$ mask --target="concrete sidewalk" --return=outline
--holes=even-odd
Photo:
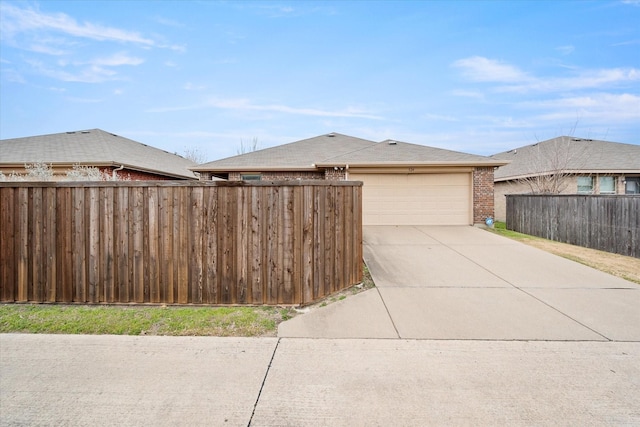
[[[183,426],[346,426],[504,425],[515,426],[542,425],[638,425],[640,421],[640,343],[610,342],[445,341],[388,339],[334,339],[175,337],[79,336],[0,334],[0,425],[5,426]]]
[[[640,341],[640,286],[546,252],[474,227],[417,226],[411,227],[364,227],[364,256],[377,288],[281,323],[279,337],[347,338],[389,338],[487,340],[618,341]]]

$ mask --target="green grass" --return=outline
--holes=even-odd
[[[524,240],[541,239],[534,236],[529,236],[531,235],[524,234],[509,230],[506,227],[506,222],[495,221],[493,229],[488,229],[488,230],[504,236],[512,238],[518,240]]]
[[[0,333],[102,334],[123,335],[162,335],[185,336],[264,336],[275,335],[278,322],[292,317],[294,313],[293,309],[272,307],[153,307],[131,306],[92,306],[25,304],[2,304],[0,308]]]
[[[225,307],[102,305],[25,304],[15,304],[0,304],[0,333],[22,333],[138,335],[201,336],[276,336],[278,324],[296,316],[296,310],[291,307]],[[363,283],[359,288],[355,286],[344,292],[356,293],[375,286],[365,265]],[[331,301],[343,300],[347,296],[338,294],[331,297]],[[328,301],[323,301],[321,306],[326,306]]]

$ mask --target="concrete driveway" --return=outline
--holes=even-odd
[[[640,341],[640,286],[574,262],[474,227],[448,226],[371,226],[364,229],[364,257],[377,287],[280,325],[280,337],[351,338],[390,338],[488,340],[601,341]]]

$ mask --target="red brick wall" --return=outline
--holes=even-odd
[[[484,223],[487,217],[494,217],[494,167],[477,167],[473,173],[473,208],[474,212],[473,217],[474,223]]]
[[[268,172],[260,172],[261,180],[265,181],[296,180],[317,180],[326,179],[323,171],[304,171],[306,172],[298,171],[270,171]],[[241,173],[237,172],[230,172],[227,180],[234,181],[241,180]]]

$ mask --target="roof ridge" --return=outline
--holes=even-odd
[[[380,142],[373,141],[367,140],[360,138],[355,137],[355,138],[360,139],[364,141],[368,141],[372,143],[372,145],[365,147],[359,148],[355,150],[345,153],[337,155],[322,159],[320,162],[325,162],[329,161],[334,158],[355,153],[360,151],[369,149],[380,143]],[[341,135],[344,136],[349,136],[347,135]]]

